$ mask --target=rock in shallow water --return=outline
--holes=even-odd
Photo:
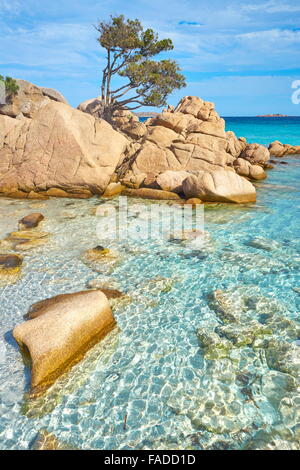
[[[296,378],[299,377],[300,371],[300,360],[299,347],[295,343],[291,343],[283,341],[280,341],[276,339],[272,339],[267,345],[266,352],[266,359],[269,367],[278,371],[289,374]]]
[[[254,186],[246,179],[238,175],[233,171],[218,170],[213,172],[202,171],[197,175],[190,175],[183,183],[183,192],[187,198],[198,198],[205,202],[247,203],[256,201],[256,191]]]
[[[201,346],[204,350],[204,354],[206,359],[215,360],[229,357],[233,346],[229,340],[222,338],[216,333],[202,328],[197,329],[197,336]]]
[[[127,188],[121,192],[123,193],[121,194],[132,197],[149,199],[160,200],[177,200],[181,201],[181,199],[179,195],[175,193],[167,191],[160,190],[147,188],[133,189]]]
[[[22,261],[23,261],[21,257],[17,255],[11,254],[2,254],[4,255],[0,255],[0,270],[8,270],[18,268],[22,265]]]
[[[101,291],[86,291],[61,295],[34,304],[28,314],[29,320],[16,327],[12,332],[23,353],[29,353],[32,362],[31,393],[39,394],[52,385],[58,376],[81,359],[86,351],[113,329],[116,324],[107,298]]]
[[[39,432],[31,447],[31,450],[46,451],[69,450],[79,450],[61,441],[54,435],[55,434],[50,433],[46,430],[43,429],[39,431]]]
[[[22,218],[19,222],[19,228],[20,230],[25,229],[29,229],[37,227],[42,220],[44,220],[44,216],[40,213],[32,213]]]

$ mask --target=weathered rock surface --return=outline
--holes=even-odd
[[[237,174],[241,176],[247,177],[251,179],[257,180],[261,180],[266,178],[267,176],[264,170],[261,166],[252,164],[247,160],[243,158],[237,158],[234,163],[234,167]]]
[[[256,191],[253,185],[248,181],[246,179],[239,176],[233,171],[218,170],[213,172],[201,172],[197,175],[190,175],[183,183],[183,190],[186,197],[191,198],[195,197],[200,199],[205,202],[217,202],[215,201],[225,202],[244,203],[256,201]]]
[[[117,195],[121,193],[124,188],[125,187],[120,184],[122,183],[113,183],[113,182],[109,184],[105,191],[103,195],[104,198],[109,198]]]
[[[101,291],[86,291],[72,294],[60,295],[33,305],[28,314],[29,320],[15,327],[13,334],[23,353],[28,352],[32,361],[31,392],[40,393],[50,386],[56,379],[63,372],[81,359],[86,351],[113,329],[116,324],[107,298]]]
[[[91,116],[74,109],[62,103],[51,101],[41,108],[32,120],[28,119],[18,120],[0,115],[0,194],[10,194],[20,191],[28,194],[32,191],[37,192],[45,192],[46,195],[57,196],[56,191],[63,191],[74,195],[90,197],[91,193],[103,194],[116,167],[121,157],[126,150],[128,142],[124,136],[117,132],[106,122],[102,120],[96,120]]]
[[[242,151],[246,148],[247,144],[246,139],[242,137],[241,138],[237,138],[233,131],[228,131],[226,132],[227,140],[227,144],[226,151],[235,158],[237,158],[241,155]]]
[[[159,197],[157,192],[152,193],[153,199],[171,199],[163,191],[179,194],[183,192],[183,182],[187,177],[204,172],[211,175],[223,171],[258,180],[267,177],[262,167],[268,166],[269,154],[267,149],[257,144],[248,144],[244,138],[237,138],[233,132],[225,132],[225,123],[215,110],[214,104],[192,96],[184,97],[175,109],[171,106],[145,123],[139,122],[138,118],[128,110],[114,112],[112,126],[100,118],[103,106],[100,98],[95,98],[80,104],[77,111],[64,103],[63,97],[53,90],[36,87],[28,82],[24,82],[9,108],[1,108],[4,115],[0,116],[0,194],[10,197],[37,199],[51,197],[89,198],[95,193],[109,197],[118,194],[123,185],[129,189],[126,195],[151,198],[149,190],[162,190]],[[246,186],[245,181],[241,199],[234,195],[241,190],[234,186],[233,200],[254,200],[254,187]],[[207,200],[230,201],[231,197],[224,197],[216,191]],[[20,111],[24,101],[31,103],[28,111]],[[148,189],[139,196],[136,192],[131,194],[131,190]],[[233,184],[234,176],[228,175],[224,177]],[[186,197],[201,197],[192,193]],[[248,190],[252,196],[244,196]],[[240,180],[235,178],[236,186]],[[220,184],[220,175],[216,179]]]
[[[270,144],[269,149],[270,155],[273,156],[278,157],[282,157],[286,155],[300,155],[300,146],[294,146],[287,144],[283,144],[279,141],[275,141]]]
[[[203,204],[203,201],[198,198],[191,198],[187,200],[186,200],[185,204],[190,205],[192,205],[194,208],[196,205]]]
[[[177,194],[172,192],[153,189],[148,188],[144,188],[136,189],[127,188],[122,191],[122,194],[128,196],[132,197],[149,199],[166,200],[181,200],[180,196]]]
[[[65,104],[68,104],[65,98],[58,91],[48,88],[39,87],[25,80],[16,80],[19,87],[18,93],[12,97],[10,101],[4,105],[0,105],[0,114],[6,115],[12,117],[12,118],[21,117],[33,118],[39,110],[42,107],[46,105],[51,101],[61,102]]]
[[[101,112],[102,108],[102,104],[100,96],[96,98],[93,98],[85,101],[79,104],[77,108],[79,110],[86,113],[91,115],[94,117],[98,117],[99,111]]]
[[[243,158],[253,165],[259,164],[263,165],[269,161],[270,157],[270,153],[268,149],[262,145],[256,144],[247,144],[239,157]]]
[[[151,120],[147,126],[147,132],[139,141],[139,147],[131,157],[123,161],[117,171],[120,180],[130,186],[136,182],[136,187],[142,186],[145,179],[152,175],[158,176],[168,171],[177,172],[210,171],[232,166],[233,156],[227,152],[228,142],[225,130],[225,123],[215,111],[213,103],[204,102],[201,98],[188,96],[182,99],[175,110],[170,108]]]
[[[170,191],[176,193],[182,193],[183,191],[183,185],[182,187],[183,182],[186,178],[190,176],[190,173],[183,171],[177,171],[179,172],[171,171],[167,171],[165,172],[160,174],[156,179],[156,181],[161,189],[165,191]]]

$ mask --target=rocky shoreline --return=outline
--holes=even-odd
[[[51,197],[86,198],[96,195],[110,197],[123,191],[147,189],[161,191],[161,199],[164,199],[164,191],[175,193],[182,199],[196,198],[206,202],[255,202],[257,192],[251,182],[267,178],[266,170],[271,169],[270,156],[281,156],[300,153],[300,147],[294,147],[275,142],[268,149],[258,144],[248,144],[245,138],[237,138],[233,132],[225,132],[225,121],[218,115],[213,104],[196,97],[188,96],[182,99],[176,108],[170,107],[144,123],[140,122],[137,117],[128,111],[115,112],[112,124],[97,118],[98,99],[87,100],[75,109],[68,105],[63,96],[54,90],[41,88],[22,80],[18,80],[19,91],[10,103],[0,106],[0,195],[15,198],[44,199]]]
[[[19,92],[11,104],[0,106],[0,196],[25,199],[46,199],[50,197],[88,198],[94,195],[109,198],[119,195],[157,200],[166,200],[193,205],[213,202],[230,203],[252,203],[256,201],[256,189],[253,182],[265,179],[267,170],[271,169],[270,156],[280,157],[291,154],[300,154],[300,148],[273,142],[268,149],[260,144],[248,144],[245,138],[237,138],[233,132],[225,132],[225,122],[216,112],[213,104],[191,96],[183,98],[175,109],[171,107],[142,124],[136,116],[126,111],[115,113],[112,125],[95,117],[99,100],[90,100],[75,109],[68,105],[65,99],[54,90],[45,90],[23,81],[19,81]],[[13,334],[22,351],[29,353],[32,362],[31,393],[36,394],[43,392],[65,371],[82,358],[85,352],[116,326],[109,300],[125,297],[119,290],[95,284],[87,286],[94,290],[56,296],[33,305],[24,322],[15,328]],[[4,254],[0,254],[0,281],[16,282],[22,268],[23,258],[20,254],[46,243],[50,234],[36,230],[45,218],[42,214],[34,212],[19,220],[18,230],[9,234],[1,243]],[[225,325],[237,322],[225,318],[232,310],[222,291],[215,291],[213,301],[218,313],[224,316],[224,325],[215,331],[198,331],[199,341],[207,356],[213,360],[229,356],[241,332]],[[112,270],[117,262],[117,255],[100,246],[87,250],[82,257],[83,263],[91,267],[104,262]],[[242,331],[245,340],[242,345],[252,345],[258,336],[263,338],[265,348],[270,346],[263,336],[273,333],[254,322]]]

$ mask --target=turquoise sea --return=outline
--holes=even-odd
[[[30,449],[39,431],[44,429],[71,446],[86,449],[300,449],[299,344],[300,275],[300,156],[282,158],[288,165],[279,164],[268,173],[268,179],[257,184],[258,200],[256,204],[236,205],[216,204],[205,207],[205,243],[201,250],[187,242],[161,241],[106,241],[106,246],[116,253],[116,262],[87,266],[82,259],[83,251],[98,245],[95,211],[102,200],[74,200],[24,201],[0,199],[0,239],[17,228],[17,220],[31,212],[41,211],[46,218],[41,229],[51,234],[45,246],[25,253],[22,275],[14,284],[2,284],[0,300],[0,449]],[[90,279],[97,279],[126,293],[128,297],[113,306],[119,328],[88,353],[85,359],[64,376],[42,397],[30,401],[27,396],[29,375],[11,333],[33,302],[58,294],[83,290]],[[274,140],[300,145],[300,118],[227,118],[227,128],[250,141],[268,144]],[[134,220],[143,219],[142,212],[131,215]],[[118,198],[111,203],[117,208]],[[130,200],[130,207],[138,201]]]

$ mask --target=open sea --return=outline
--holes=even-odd
[[[17,228],[18,220],[31,212],[42,212],[46,218],[40,229],[51,233],[44,246],[25,253],[21,277],[10,283],[1,281],[0,306],[0,449],[31,449],[40,430],[46,430],[68,445],[83,449],[167,449],[300,449],[300,406],[299,383],[300,360],[299,323],[300,301],[300,155],[281,158],[285,162],[268,171],[268,180],[257,183],[258,203],[240,205],[212,204],[205,207],[205,245],[200,249],[187,242],[137,240],[104,242],[116,255],[115,261],[96,265],[85,265],[82,256],[84,251],[102,243],[96,236],[97,219],[95,211],[101,201],[96,198],[85,200],[52,199],[48,201],[24,201],[0,198],[0,240]],[[12,328],[21,322],[31,303],[59,294],[84,290],[88,281],[95,279],[127,293],[125,300],[116,301],[113,309],[119,327],[87,354],[85,359],[66,374],[42,397],[30,401],[28,395],[29,372],[12,337]],[[248,140],[266,145],[275,140],[300,146],[300,118],[226,118],[227,128]],[[132,220],[143,220],[143,212],[131,213]],[[142,201],[146,208],[151,201]],[[138,201],[129,200],[130,207]],[[118,199],[110,203],[117,207]]]

